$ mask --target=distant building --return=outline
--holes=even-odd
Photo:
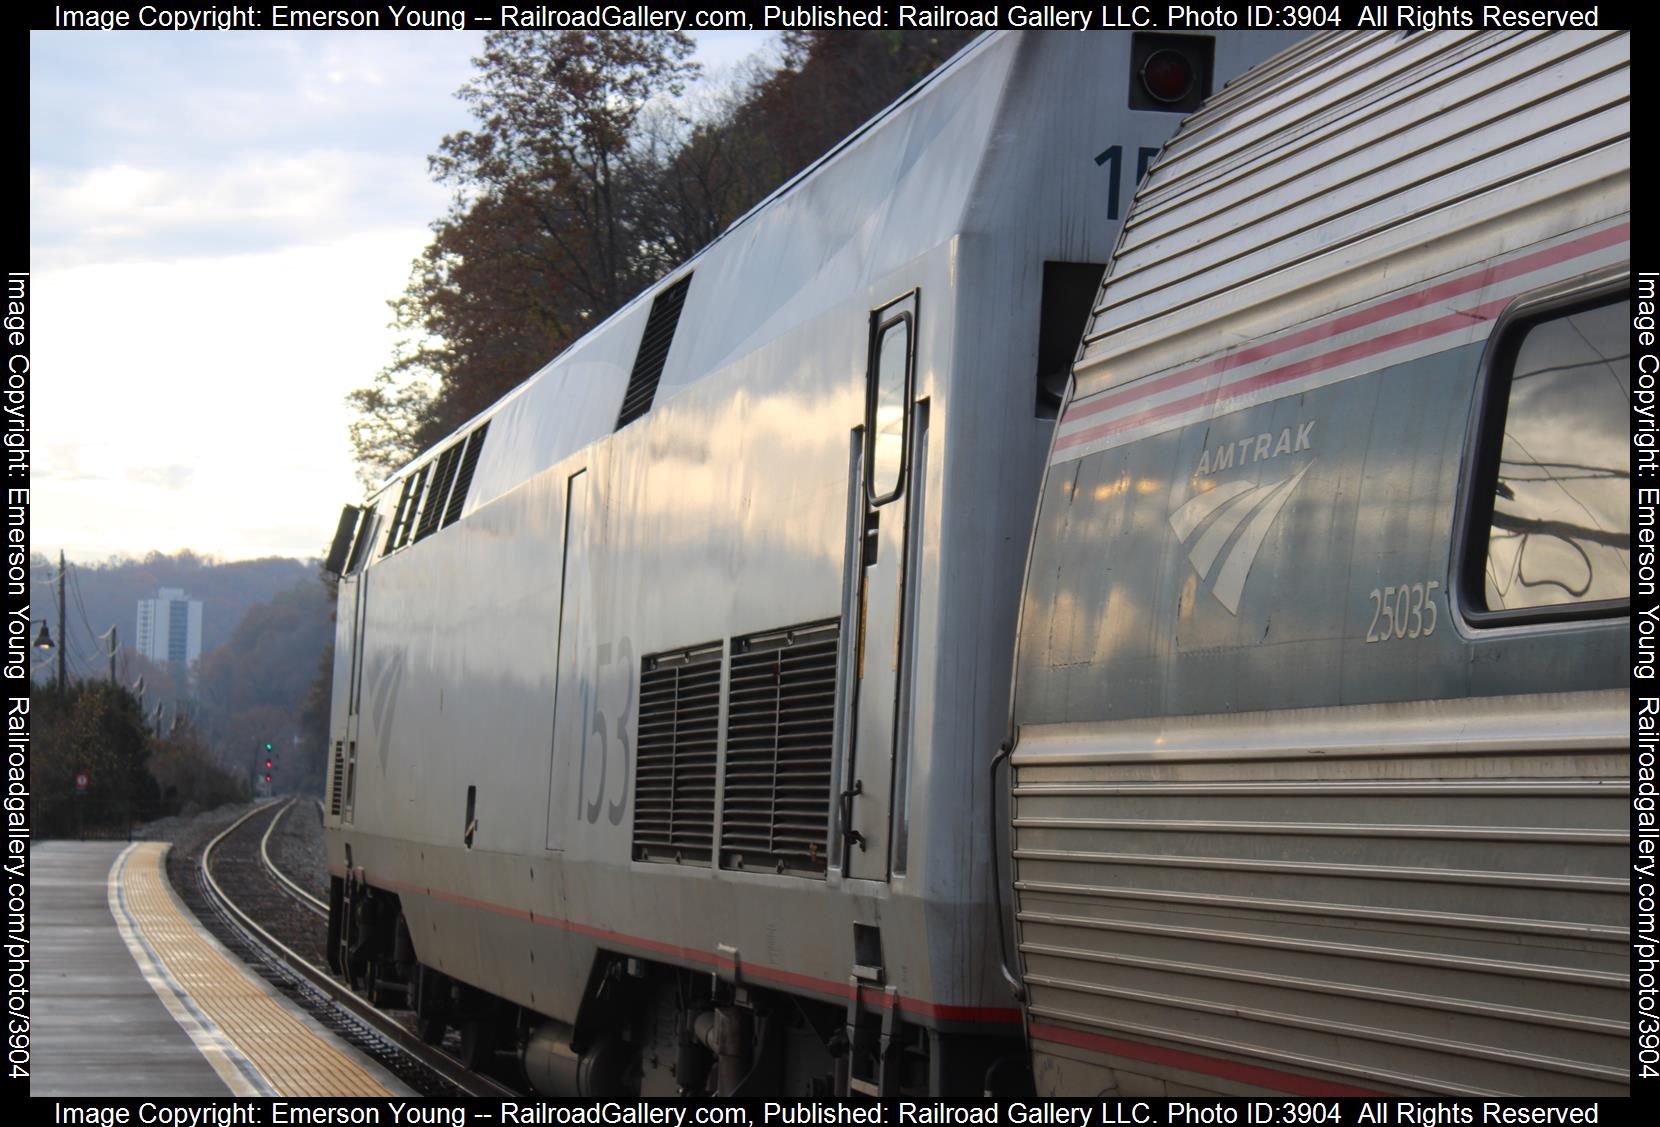
[[[181,589],[161,588],[156,599],[140,600],[138,604],[136,650],[150,660],[168,663],[188,670],[201,654],[202,602],[187,598]]]

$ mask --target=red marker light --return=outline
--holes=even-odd
[[[1165,49],[1156,51],[1148,57],[1142,68],[1140,76],[1144,87],[1150,96],[1161,102],[1170,103],[1181,101],[1192,91],[1196,77],[1191,61],[1176,51]]]

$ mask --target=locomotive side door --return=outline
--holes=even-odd
[[[915,362],[917,296],[914,292],[871,313],[864,442],[861,469],[862,549],[857,558],[853,614],[855,698],[849,768],[843,783],[841,817],[844,841],[844,873],[851,878],[886,880],[890,872],[890,835],[896,744],[902,737],[899,701],[907,658],[905,590],[912,385]]]
[[[552,737],[546,849],[564,850],[568,825],[581,799],[576,790],[575,766],[585,749],[584,717],[588,714],[593,686],[591,663],[593,651],[590,602],[592,594],[588,537],[590,474],[583,470],[571,475],[567,483],[565,532],[561,574],[560,614],[556,647],[554,717]]]

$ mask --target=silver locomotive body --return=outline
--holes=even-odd
[[[1618,1094],[1629,1085],[1629,777],[1630,41],[1624,33],[1321,35],[1257,69],[1187,121],[1153,168],[1126,224],[1058,425],[1029,567],[1017,662],[1012,841],[1019,952],[1040,1092]]]
[[[435,1036],[460,1025],[476,1058],[513,1046],[544,1091],[980,1092],[991,1064],[1020,1048],[1021,1014],[997,974],[986,762],[1005,730],[1020,576],[1053,422],[1038,382],[1037,357],[1057,333],[1069,362],[1080,321],[1046,317],[1070,278],[1106,261],[1136,178],[1180,115],[1128,107],[1138,36],[1106,34],[987,36],[444,444],[413,462],[344,525],[326,830],[334,887],[331,957],[369,990],[411,1003]],[[1225,34],[1207,39],[1216,85],[1291,39]]]

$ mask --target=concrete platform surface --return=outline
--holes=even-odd
[[[355,1049],[341,1043],[247,969],[204,930],[173,893],[164,872],[165,843],[37,842],[31,851],[33,1066],[30,1095],[78,1097],[117,1096],[334,1095],[409,1095],[409,1089]]]

